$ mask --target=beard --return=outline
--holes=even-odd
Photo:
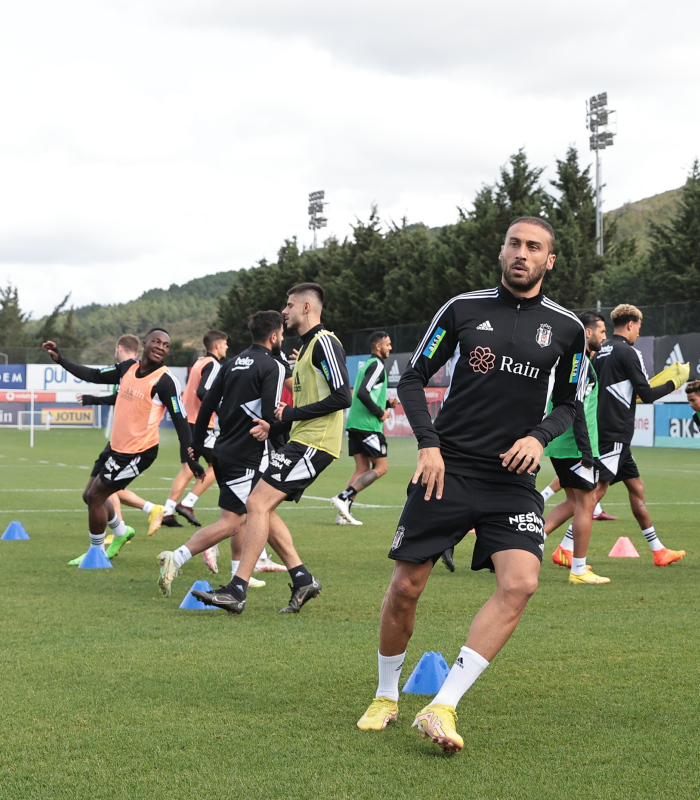
[[[513,271],[515,266],[523,266],[521,261],[515,260],[509,264],[502,261],[502,274],[503,280],[506,286],[525,292],[529,291],[539,284],[547,271],[547,263],[546,259],[541,265],[533,265],[529,268],[529,272],[524,275],[516,275]]]

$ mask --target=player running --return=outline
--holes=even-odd
[[[598,499],[602,499],[610,484],[622,481],[627,488],[632,511],[653,554],[655,566],[665,566],[680,560],[686,555],[684,550],[677,551],[664,547],[653,526],[645,501],[644,485],[629,446],[634,433],[635,409],[635,397],[639,396],[643,403],[652,403],[685,383],[689,375],[689,365],[681,365],[675,378],[655,387],[650,386],[641,353],[633,347],[639,336],[642,322],[642,312],[633,305],[620,304],[610,313],[614,329],[612,338],[605,340],[593,363],[599,379],[598,423],[601,466]]]
[[[554,232],[546,220],[525,216],[511,223],[500,251],[502,282],[497,288],[460,294],[441,307],[402,376],[397,392],[418,442],[418,463],[388,556],[397,563],[381,609],[378,662],[379,681],[375,699],[357,724],[361,730],[382,730],[398,713],[399,679],[414,626],[417,603],[435,563],[446,549],[457,544],[474,525],[477,534],[471,569],[494,568],[497,590],[473,619],[465,644],[437,696],[416,715],[413,725],[449,754],[461,750],[464,741],[455,728],[457,703],[510,637],[537,585],[544,544],[541,496],[535,487],[535,476],[545,446],[573,424],[576,402],[582,402],[585,385],[584,330],[575,315],[549,300],[540,292],[544,274],[554,266]],[[423,388],[448,360],[452,365],[451,388],[433,424]],[[554,406],[545,417],[550,393]]]
[[[605,320],[603,316],[589,310],[579,316],[586,332],[587,362],[587,382],[583,405],[577,405],[577,413],[573,426],[545,447],[545,454],[549,457],[566,495],[566,499],[551,510],[545,520],[545,538],[564,522],[573,516],[573,521],[552,557],[555,564],[570,567],[569,583],[595,585],[610,583],[610,579],[595,574],[587,565],[587,553],[591,535],[593,518],[592,513],[596,502],[598,473],[597,460],[599,456],[597,419],[598,389],[595,371],[590,362],[591,355],[599,351],[606,336]]]
[[[286,373],[284,365],[277,360],[283,339],[284,316],[278,311],[259,311],[250,318],[248,325],[253,341],[251,346],[227,362],[214,379],[201,404],[194,427],[193,448],[201,447],[208,434],[208,427],[213,413],[219,414],[220,434],[214,444],[212,462],[219,488],[220,519],[215,523],[200,529],[188,542],[174,551],[163,551],[157,556],[160,567],[159,587],[163,596],[170,596],[172,583],[184,564],[198,553],[203,553],[230,536],[232,551],[232,576],[240,564],[242,539],[246,521],[246,500],[270,461],[270,442],[266,439],[255,439],[250,432],[255,420],[274,421],[274,413],[280,401]],[[266,582],[250,577],[249,586],[264,586]]]
[[[360,368],[355,382],[352,402],[346,421],[350,456],[354,457],[355,469],[344,491],[330,500],[337,511],[336,524],[363,525],[352,514],[352,504],[357,494],[383,476],[388,470],[386,438],[383,433],[383,424],[389,415],[389,410],[397,405],[397,399],[387,400],[388,378],[383,364],[393,349],[388,333],[376,330],[370,337],[371,356]]]
[[[70,362],[62,356],[55,342],[47,340],[42,346],[56,363],[80,379],[99,384],[119,384],[120,388],[116,399],[111,439],[101,456],[101,468],[83,496],[88,505],[90,547],[103,551],[107,523],[116,516],[109,498],[114,492],[124,488],[152,464],[158,453],[159,425],[167,408],[170,413],[181,443],[190,444],[190,432],[181,410],[182,406],[179,383],[163,363],[170,349],[170,335],[160,328],[152,328],[145,337],[140,361],[129,359],[101,370]],[[204,471],[197,461],[190,459],[190,468],[197,477],[203,477]]]
[[[268,541],[288,569],[292,581],[290,602],[279,613],[297,613],[306,602],[321,593],[321,584],[305,567],[296,551],[290,532],[275,510],[283,500],[299,501],[304,491],[329,464],[340,455],[343,425],[343,410],[352,404],[344,352],[340,341],[320,323],[324,297],[323,288],[315,283],[302,283],[288,290],[288,301],[282,313],[288,329],[298,331],[302,343],[292,370],[294,407],[281,403],[275,412],[277,421],[291,425],[290,441],[270,456],[270,463],[246,502],[247,520],[240,565],[232,581],[215,592],[192,592],[196,598],[234,614],[241,614],[245,607],[248,582],[259,554]],[[252,430],[254,436],[262,440],[268,436],[271,427],[262,418]]]
[[[203,482],[199,481],[180,503],[180,498],[192,478],[192,474],[188,466],[188,454],[181,448],[180,458],[181,468],[173,481],[170,493],[165,503],[163,523],[166,527],[182,527],[175,517],[175,511],[182,516],[191,524],[199,528],[201,524],[194,515],[193,509],[200,496],[211,486],[215,479],[214,471],[211,465],[213,448],[216,437],[215,424],[215,414],[212,414],[201,449],[196,455],[204,457],[208,465]],[[207,353],[198,358],[190,371],[185,389],[182,395],[187,419],[192,432],[204,396],[216,377],[228,351],[227,334],[217,330],[209,330],[202,339]]]
[[[540,492],[545,502],[563,489],[557,476]],[[618,518],[605,512],[600,503],[597,502],[594,509],[592,517],[594,521],[616,521]]]

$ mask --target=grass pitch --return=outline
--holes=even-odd
[[[324,584],[323,594],[294,616],[277,614],[289,599],[286,574],[264,575],[268,587],[251,591],[246,612],[238,619],[217,611],[184,611],[177,608],[194,580],[211,578],[199,556],[185,566],[168,600],[158,595],[156,554],[186,542],[193,529],[162,529],[149,540],[145,514],[125,508],[125,518],[138,532],[107,571],[79,570],[65,564],[87,548],[87,515],[79,496],[104,440],[100,431],[39,431],[32,451],[26,433],[0,432],[0,532],[15,518],[29,531],[30,541],[0,541],[0,688],[0,799],[87,798],[411,798],[419,796],[491,799],[597,797],[621,800],[700,797],[697,636],[699,563],[697,540],[699,451],[636,450],[654,523],[665,545],[689,551],[682,563],[658,569],[630,513],[623,488],[613,487],[603,504],[620,521],[595,523],[588,563],[613,582],[601,587],[572,586],[550,557],[560,538],[558,531],[548,542],[538,590],[511,640],[459,705],[459,729],[466,741],[463,752],[450,758],[409,728],[415,714],[427,701],[425,696],[401,695],[399,720],[380,734],[362,733],[354,725],[375,693],[378,613],[392,567],[386,555],[415,461],[415,444],[407,440],[390,440],[390,473],[358,498],[373,507],[356,507],[364,527],[337,527],[326,499],[344,487],[352,462],[345,455],[322,474],[299,505],[282,509],[305,563]],[[456,549],[457,573],[451,574],[438,564],[423,596],[403,675],[405,682],[424,651],[441,651],[450,665],[465,637],[469,620],[495,588],[492,574],[470,572],[471,536]],[[157,463],[131,487],[149,499],[163,503],[179,463],[174,438],[166,433]],[[640,559],[612,559],[606,556],[619,536],[629,536],[639,551]],[[204,524],[218,518],[214,489],[196,507]],[[540,488],[553,475],[547,466],[537,480]],[[222,545],[222,580],[230,573]]]

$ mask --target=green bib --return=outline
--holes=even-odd
[[[375,370],[380,360],[377,356],[371,356],[360,368],[354,386],[352,404],[346,420],[346,428],[364,431],[383,432],[383,424],[365,405],[357,396],[358,389],[362,384],[368,369]],[[386,408],[386,401],[388,381],[385,371],[382,383],[376,383],[369,393],[371,398],[381,409]]]
[[[321,401],[331,394],[325,375],[313,365],[312,356],[316,342],[322,336],[331,336],[339,341],[332,332],[322,329],[312,339],[297,358],[292,374],[294,407],[297,408]],[[291,429],[290,440],[324,451],[336,458],[340,455],[342,443],[343,423],[343,411],[339,410],[327,415],[306,420],[293,421]]]
[[[600,456],[599,450],[597,416],[598,396],[598,383],[597,379],[592,388],[588,384],[584,401],[584,411],[592,453],[595,458]],[[561,435],[552,441],[545,449],[544,454],[550,457],[563,459],[568,458],[581,458],[581,453],[576,444],[573,425]],[[591,362],[587,358],[589,372],[595,375]],[[551,399],[548,408],[548,414],[551,410],[552,406]]]

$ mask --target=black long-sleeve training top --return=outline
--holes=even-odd
[[[507,472],[499,456],[508,451],[515,441],[528,435],[533,436],[544,446],[567,429],[574,421],[576,403],[582,403],[586,383],[585,334],[583,326],[574,314],[540,294],[531,298],[516,298],[501,284],[497,288],[461,294],[451,299],[438,311],[400,380],[398,394],[420,448],[440,447],[447,471],[457,474],[484,478],[534,482],[534,476]],[[430,378],[449,360],[451,381],[435,423],[431,421],[424,392]],[[553,403],[552,412],[545,415],[550,396]]]

